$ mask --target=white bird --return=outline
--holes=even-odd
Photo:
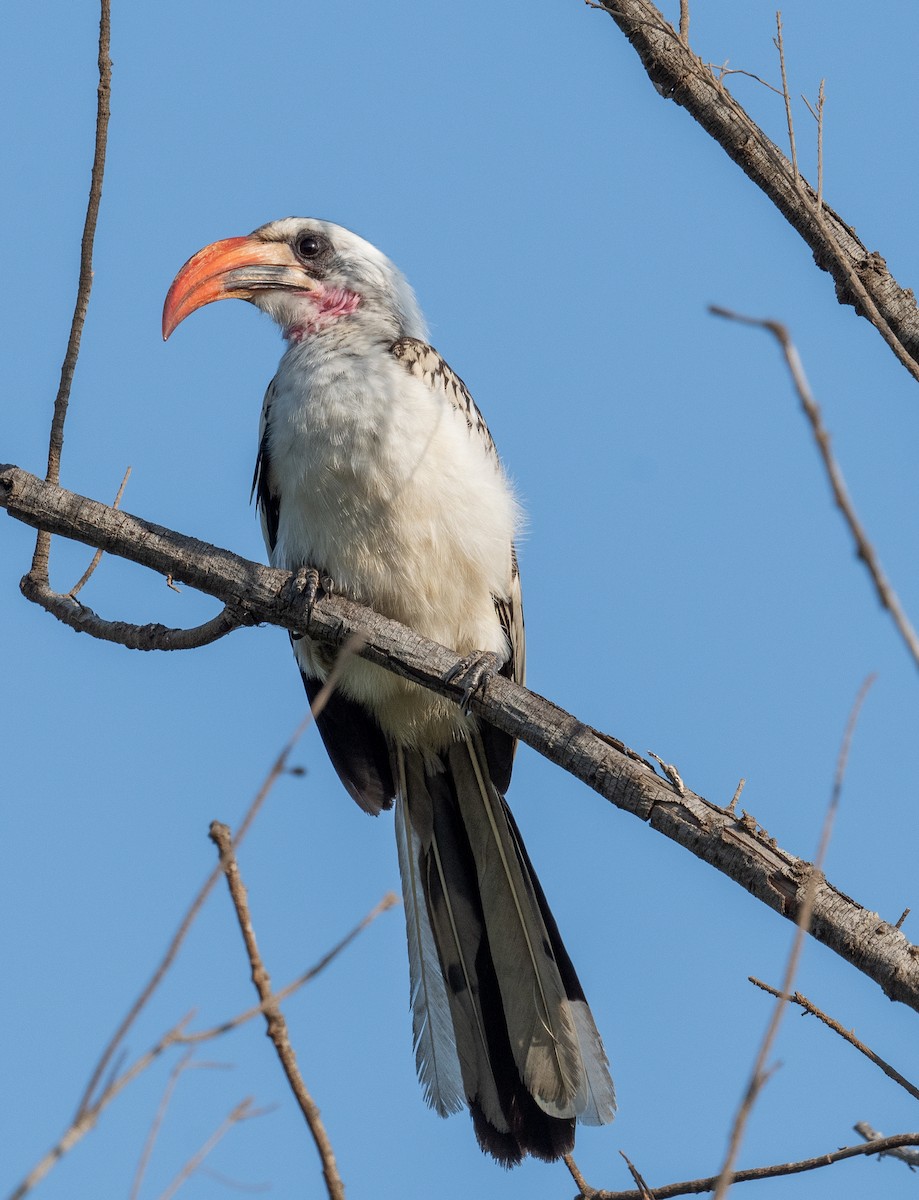
[[[212,301],[234,297],[250,301],[278,322],[288,346],[264,400],[254,487],[271,564],[290,571],[313,567],[335,590],[468,657],[473,682],[481,679],[480,665],[524,681],[524,629],[514,539],[521,515],[486,425],[463,382],[430,345],[413,291],[397,268],[374,246],[342,227],[316,219],[286,218],[204,248],[180,270],[167,296],[163,321],[164,338],[191,312]],[[613,1120],[615,1097],[603,1044],[505,798],[516,741],[453,703],[357,657],[349,662],[317,724],[334,767],[351,796],[372,815],[396,803],[396,830],[406,912],[416,1063],[427,1101],[443,1116],[468,1104],[480,1145],[505,1166],[529,1153],[550,1161],[573,1149],[575,1120],[597,1125]],[[312,701],[332,667],[332,655],[305,635],[292,642],[308,695]]]

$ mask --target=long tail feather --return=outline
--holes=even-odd
[[[576,1117],[579,1094],[583,1079],[577,1033],[543,919],[531,885],[523,870],[505,814],[503,802],[483,770],[485,758],[477,739],[472,737],[451,747],[447,757],[454,776],[458,800],[475,861],[481,899],[514,1058],[523,1081],[538,1104],[555,1117]]]
[[[407,917],[416,1062],[427,1100],[443,1115],[457,1108],[465,1095],[481,1145],[507,1166],[529,1153],[552,1160],[573,1149],[575,1118],[596,1125],[613,1119],[615,1100],[605,1054],[588,1006],[509,809],[489,778],[485,748],[473,731],[434,761],[411,749],[395,748],[392,755],[398,791],[397,834]]]
[[[428,913],[420,873],[420,841],[406,814],[404,764],[400,754],[398,763],[399,787],[395,817],[397,845],[406,920],[410,973],[410,986],[416,1065],[426,1100],[442,1116],[461,1110],[464,1099],[464,1091],[446,986]]]

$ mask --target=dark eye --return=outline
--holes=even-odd
[[[295,243],[295,251],[300,259],[314,259],[320,255],[325,248],[325,239],[316,234],[304,234],[299,237]]]

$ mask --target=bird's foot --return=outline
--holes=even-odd
[[[464,689],[460,705],[464,712],[468,713],[472,699],[476,692],[484,694],[489,682],[500,671],[501,659],[498,654],[490,651],[474,651],[463,658],[445,674],[444,679],[446,683],[454,683]]]
[[[329,578],[323,578],[317,568],[312,566],[303,566],[295,573],[291,581],[290,588],[293,598],[300,600],[305,598],[307,618],[306,625],[308,629],[312,616],[314,606],[320,594],[327,595],[331,594],[334,589],[333,581]],[[292,632],[290,636],[292,641],[301,640],[305,635],[305,631]]]

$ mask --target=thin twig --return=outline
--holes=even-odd
[[[47,1173],[61,1157],[94,1128],[103,1110],[136,1078],[173,1046],[194,1046],[221,1036],[264,1012],[264,1005],[258,1005],[219,1025],[200,1031],[186,1032],[186,1027],[193,1014],[186,1015],[125,1071],[112,1072],[96,1098],[84,1108],[55,1146],[42,1158],[12,1195],[9,1200],[21,1200]],[[347,935],[311,968],[274,995],[271,1000],[276,1003],[288,997],[323,971],[345,947],[382,912],[398,903],[398,899],[390,893]],[[237,844],[242,838],[237,834]]]
[[[825,79],[822,79],[819,86],[816,110],[802,93],[801,97],[817,124],[817,161],[818,183],[816,201],[816,214],[819,221],[824,225],[823,200],[823,141],[825,90]]]
[[[597,1191],[588,1184],[585,1179],[571,1153],[563,1155],[563,1160],[579,1190],[579,1196],[578,1200],[592,1200],[597,1195]]]
[[[316,1104],[305,1085],[297,1063],[296,1055],[289,1038],[286,1020],[272,991],[270,977],[260,956],[249,910],[247,895],[234,852],[231,831],[225,824],[215,821],[210,826],[210,837],[219,850],[221,869],[225,874],[249,960],[252,980],[264,1009],[268,1036],[274,1044],[280,1063],[312,1136],[321,1160],[322,1170],[330,1200],[344,1200],[345,1192],[337,1167],[333,1150]]]
[[[98,51],[98,65],[99,77],[94,152],[89,195],[82,237],[79,279],[75,306],[57,394],[55,399],[50,434],[46,480],[56,484],[60,483],[60,465],[63,443],[64,426],[93,280],[93,248],[103,184],[110,106],[112,64],[110,56],[110,0],[101,0]],[[38,532],[31,570],[40,579],[47,581],[50,546],[50,534]]]
[[[287,985],[271,995],[268,1003],[279,1004],[314,979],[362,932],[380,915],[400,903],[395,893],[387,893],[382,899],[363,919],[315,964]],[[176,1039],[179,1043],[190,1045],[220,1037],[266,1011],[265,1001],[246,1010],[219,1024],[204,1030],[185,1033]]]
[[[817,207],[818,218],[823,224],[823,200],[824,166],[823,141],[824,127],[825,93],[825,79],[821,79],[818,94],[818,180]]]
[[[835,1020],[816,1006],[806,997],[796,991],[787,998],[808,1013],[816,1017],[876,1065],[892,1080],[902,1087],[914,1098],[919,1100],[919,1089],[888,1063],[857,1038],[852,1031],[846,1029]],[[782,999],[781,992],[751,975],[748,980],[756,986],[777,998]]]
[[[222,1187],[248,1195],[260,1195],[273,1191],[273,1186],[271,1182],[255,1183],[244,1183],[221,1172],[216,1171],[213,1167],[202,1166],[199,1170],[198,1174],[219,1183]]]
[[[839,803],[851,743],[857,721],[867,693],[874,681],[874,675],[867,677],[860,687],[848,719],[841,744],[831,793],[813,866],[810,871],[784,976],[781,996],[775,1006],[756,1059],[748,1084],[732,1125],[728,1147],[715,1191],[714,1200],[723,1200],[731,1186],[733,1165],[740,1147],[747,1122],[766,1079],[766,1064],[783,1018],[812,916],[817,882],[821,875]]]
[[[103,1052],[78,1106],[78,1116],[89,1103],[112,1055],[169,970],[190,928],[222,871],[219,864],[210,874],[187,910],[163,958]],[[342,648],[325,683],[316,696],[309,711],[273,763],[257,793],[243,817],[235,836],[234,846],[241,845],[254,820],[278,779],[285,772],[290,755],[307,728],[323,710],[336,686],[346,662],[359,649],[360,639],[353,636]]]
[[[870,575],[880,603],[890,614],[915,663],[919,666],[919,639],[882,567],[864,528],[856,515],[839,466],[832,453],[829,434],[823,424],[821,412],[813,396],[797,350],[786,327],[777,321],[750,317],[718,306],[709,306],[709,312],[714,315],[764,329],[771,333],[780,344],[803,410],[810,424],[832,491],[835,502],[847,523],[855,543],[857,555],[863,562]]]
[[[741,777],[738,784],[727,811],[731,813],[736,812],[736,806],[742,793],[746,783],[745,777]]]
[[[689,31],[690,19],[689,0],[680,0],[680,18],[679,33],[680,39],[688,48],[689,40]]]
[[[793,174],[796,187],[800,187],[800,176],[797,163],[796,148],[790,95],[788,87],[785,61],[781,13],[779,10],[776,14],[777,36],[774,41],[779,54],[782,83],[782,92],[785,104],[788,133]]]
[[[621,1149],[619,1153],[626,1163],[630,1173],[636,1185],[641,1200],[655,1200],[646,1182],[638,1170]]]
[[[104,553],[101,549],[97,549],[87,569],[71,590],[66,594],[70,599],[74,599],[78,593],[86,584],[98,566]],[[131,473],[131,467],[128,466],[112,505],[113,509],[117,510],[123,497],[126,484]]]
[[[252,1098],[246,1098],[233,1108],[221,1124],[182,1168],[175,1178],[160,1195],[158,1200],[170,1200],[197,1170],[226,1134],[235,1124],[262,1116],[271,1109],[266,1108],[256,1109],[252,1107]]]
[[[190,929],[209,894],[222,873],[218,865],[210,874],[191,903],[180,923],[162,959],[105,1048],[80,1100],[77,1111],[77,1119],[93,1101],[93,1095],[111,1057],[170,969]],[[313,718],[311,712],[301,722],[274,762],[242,820],[236,834],[236,845],[242,842],[277,780],[285,771],[288,758]]]
[[[738,75],[750,78],[781,97],[782,91],[752,72],[741,69],[733,69],[728,67],[728,59],[722,64],[717,66],[709,61],[706,65],[720,84],[727,76]]]
[[[138,1200],[144,1177],[161,1127],[172,1097],[181,1075],[191,1062],[193,1057],[193,1050],[187,1050],[174,1065],[170,1073],[143,1147],[130,1194],[130,1200]]]

